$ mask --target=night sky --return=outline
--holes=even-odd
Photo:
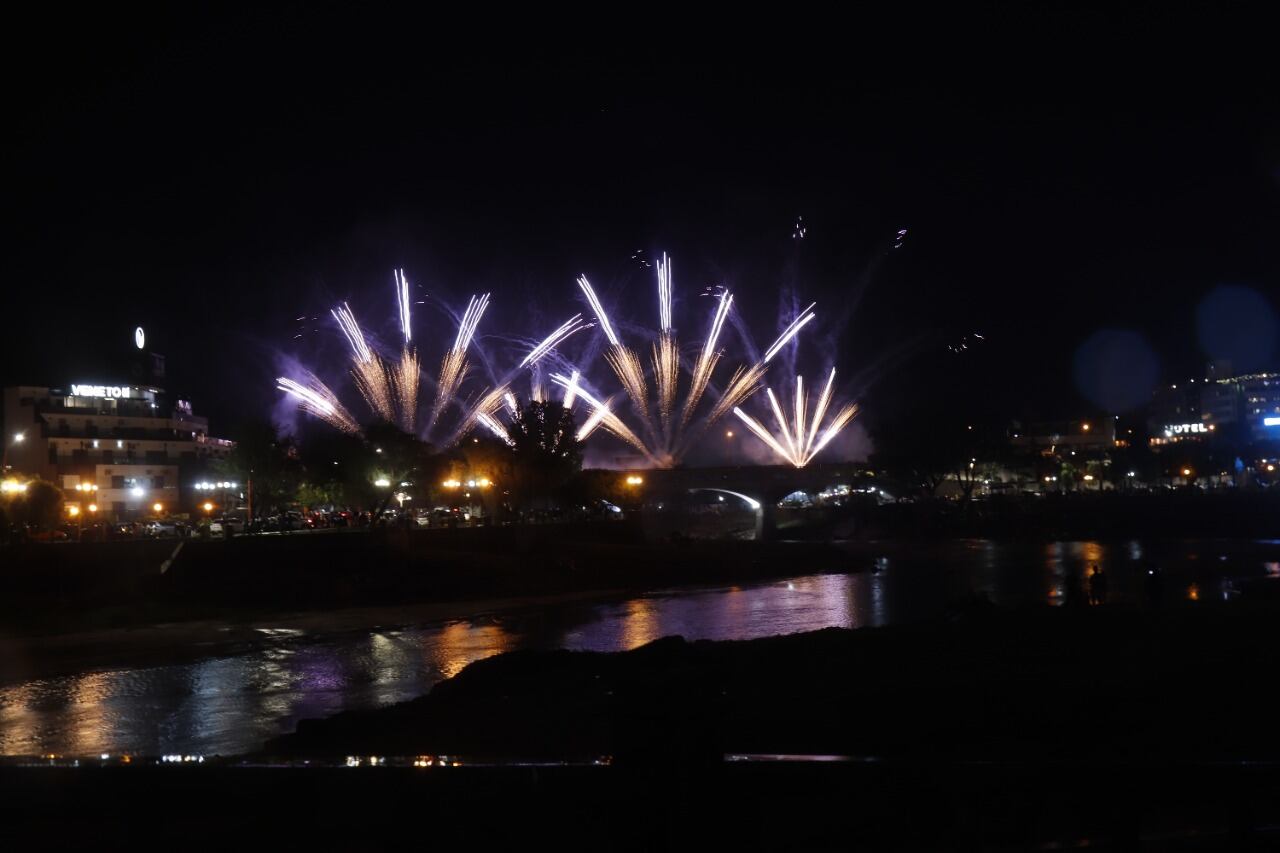
[[[623,318],[654,324],[653,273],[637,260],[667,251],[676,259],[677,320],[685,340],[700,339],[707,312],[696,294],[709,284],[728,284],[758,342],[773,337],[784,287],[820,311],[799,360],[813,376],[834,360],[844,377],[877,377],[859,392],[871,427],[945,406],[988,418],[1073,416],[1099,410],[1078,391],[1072,370],[1079,347],[1100,329],[1134,330],[1151,349],[1161,380],[1199,373],[1208,357],[1196,309],[1220,285],[1260,293],[1265,310],[1250,312],[1250,367],[1280,367],[1267,333],[1280,279],[1280,148],[1273,69],[1261,19],[1169,20],[1157,5],[1117,15],[1062,12],[1026,20],[984,7],[944,21],[895,5],[861,21],[758,21],[756,31],[700,28],[685,20],[606,25],[584,38],[549,20],[495,34],[475,22],[364,20],[293,6],[236,20],[197,10],[35,20],[14,29],[6,62],[7,113],[4,384],[112,380],[97,373],[103,351],[126,347],[134,324],[147,326],[180,391],[219,425],[271,410],[279,354],[336,366],[344,346],[330,322],[296,342],[297,315],[324,316],[335,301],[348,298],[371,330],[394,333],[391,269],[459,308],[473,291],[492,290],[494,305],[480,333],[541,334],[581,307],[573,277],[585,271]],[[418,332],[432,364],[454,331],[421,307]],[[985,339],[958,353],[949,348],[976,331]]]

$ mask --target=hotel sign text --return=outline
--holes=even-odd
[[[127,386],[113,386],[78,384],[72,384],[71,389],[72,396],[118,399],[127,399],[131,397],[131,388]]]

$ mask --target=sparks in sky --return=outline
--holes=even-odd
[[[777,427],[777,433],[771,433],[761,422],[738,407],[733,408],[734,413],[746,426],[755,435],[779,456],[797,468],[805,467],[857,414],[857,405],[849,404],[840,409],[824,428],[823,421],[831,402],[836,371],[834,367],[811,415],[807,412],[807,397],[804,390],[803,377],[796,377],[793,420],[789,421],[771,388],[766,388],[766,393]]]

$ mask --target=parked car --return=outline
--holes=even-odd
[[[178,528],[176,522],[158,520],[149,522],[143,526],[143,535],[154,538],[167,537],[172,537],[178,535]]]

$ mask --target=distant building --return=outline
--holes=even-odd
[[[214,459],[227,457],[234,443],[210,436],[207,418],[194,414],[189,401],[170,399],[161,387],[133,384],[99,384],[95,381],[73,383],[61,388],[15,385],[4,389],[4,444],[5,476],[16,474],[47,479],[62,488],[69,505],[95,506],[100,519],[129,519],[153,513],[158,502],[166,513],[192,508],[199,498],[193,483]],[[163,356],[149,353],[153,376],[163,374]],[[140,350],[144,339],[140,328],[135,333]]]
[[[1010,444],[1017,449],[1056,452],[1084,451],[1089,452],[1100,452],[1110,450],[1116,446],[1115,422],[1111,417],[1097,419],[1020,425],[1016,426],[1010,436]]]
[[[1241,427],[1252,442],[1280,441],[1280,373],[1261,373],[1229,376],[1229,364],[1216,363],[1208,369],[1209,375],[1201,380],[1191,379],[1156,391],[1149,409],[1148,424],[1151,446],[1158,447],[1187,440],[1207,440],[1217,434],[1238,434]]]

